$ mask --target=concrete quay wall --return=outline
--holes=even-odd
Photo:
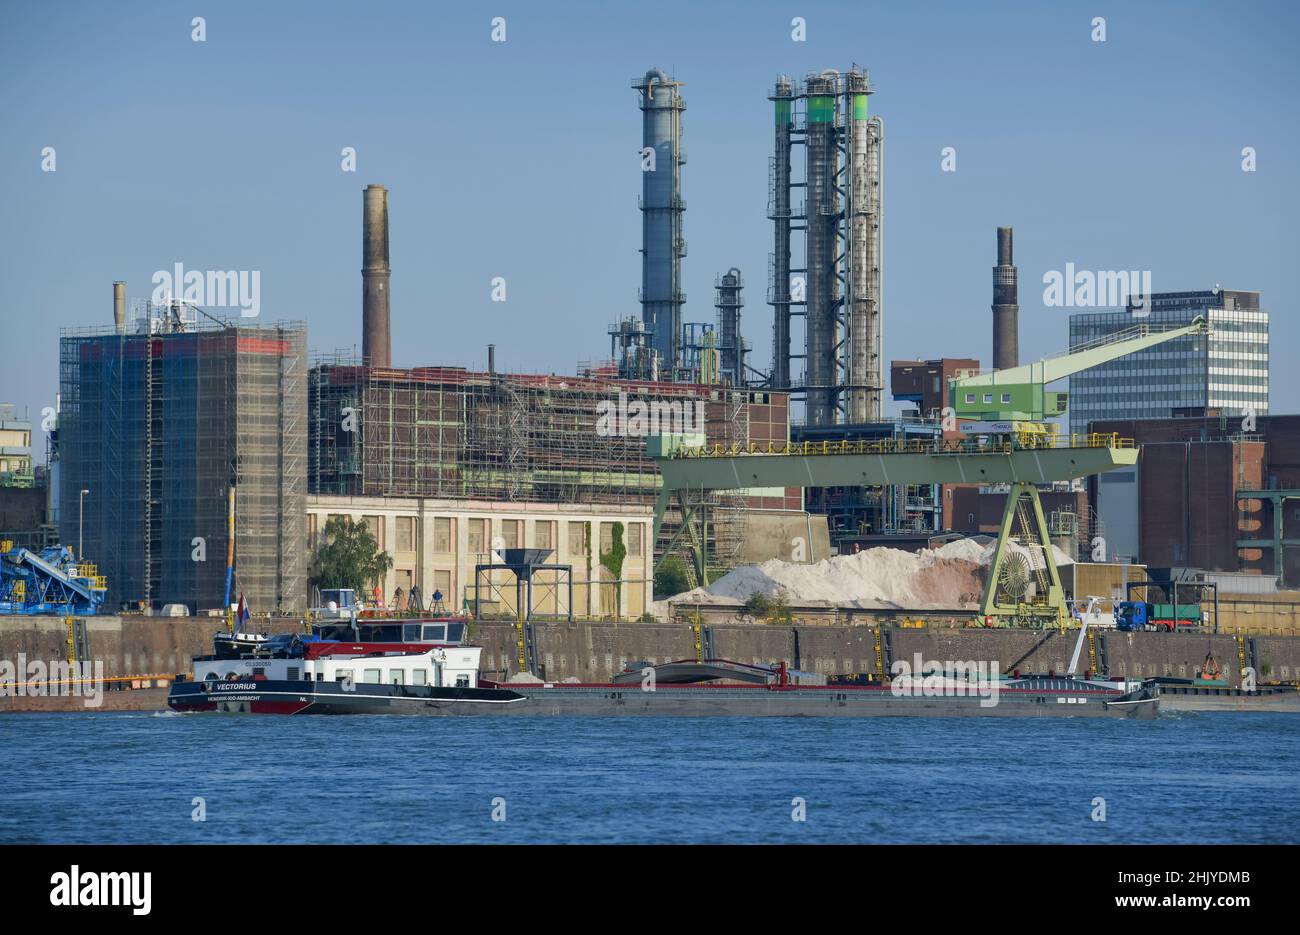
[[[1066,670],[1078,632],[958,628],[908,628],[885,625],[803,626],[730,624],[707,626],[582,621],[571,623],[533,623],[532,650],[539,672],[549,679],[607,680],[627,663],[644,660],[654,664],[697,656],[697,635],[703,655],[752,663],[785,661],[800,669],[826,674],[880,674],[882,661],[886,672],[894,659],[911,661],[918,652],[924,661],[997,662],[1004,671],[1016,666],[1023,671]],[[1114,676],[1191,678],[1210,651],[1233,686],[1237,687],[1242,656],[1255,667],[1261,680],[1300,681],[1300,636],[1246,637],[1176,633],[1098,631],[1093,642],[1099,670]],[[223,626],[218,618],[101,617],[85,618],[90,659],[103,661],[105,677],[168,675],[188,670],[192,656],[211,653],[211,636]],[[66,658],[66,625],[56,617],[0,617],[0,659],[16,665],[19,654],[48,662]],[[475,622],[471,630],[472,639],[484,647],[483,668],[505,676],[519,671],[516,630],[506,622]],[[291,633],[302,626],[296,620],[258,621],[257,630]],[[1087,642],[1080,660],[1080,670],[1093,667]]]

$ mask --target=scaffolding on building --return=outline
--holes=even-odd
[[[647,434],[694,434],[698,403],[703,411],[701,432],[711,444],[748,444],[749,394],[720,387],[618,379],[611,368],[590,368],[581,376],[503,374],[444,367],[401,369],[365,367],[351,354],[338,351],[314,357],[308,378],[309,491],[314,494],[576,504],[653,504],[660,485],[657,467],[646,451]],[[715,555],[724,561],[738,553],[744,532],[745,500],[734,493],[720,492],[707,495],[715,514]],[[638,401],[652,402],[681,424],[636,423],[629,408]]]
[[[61,474],[59,516],[64,542],[84,539],[86,555],[97,561],[109,584],[109,607],[158,608],[168,603],[186,604],[193,610],[221,606],[228,539],[226,515],[229,486],[235,485],[238,497],[235,551],[239,588],[255,610],[305,610],[306,386],[306,335],[301,322],[257,326],[186,314],[170,305],[137,305],[136,327],[63,329],[60,344],[59,458]]]

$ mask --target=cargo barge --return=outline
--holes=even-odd
[[[754,666],[722,660],[690,660],[654,666],[636,664],[607,683],[490,681],[479,677],[480,647],[449,641],[423,642],[424,623],[408,631],[412,641],[378,643],[275,636],[236,656],[229,653],[230,640],[222,640],[227,653],[194,659],[194,673],[173,683],[167,702],[174,711],[267,714],[396,714],[436,716],[499,715],[545,716],[814,717],[920,716],[1048,716],[1151,718],[1158,714],[1159,690],[1153,681],[1111,680],[1052,675],[974,679],[940,672],[896,679],[888,684],[848,685],[809,684],[818,677],[789,671],[785,664]]]

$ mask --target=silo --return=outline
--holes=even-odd
[[[881,150],[882,125],[879,119],[868,115],[868,96],[871,92],[866,73],[854,68],[843,77],[843,112],[845,116],[846,231],[846,311],[847,331],[845,371],[847,376],[846,421],[854,424],[880,419],[883,387],[881,360],[882,348],[881,281],[880,252]]]
[[[774,312],[772,387],[784,389],[790,386],[790,330],[791,308],[790,279],[791,267],[791,157],[794,91],[790,77],[782,76],[777,79],[771,99],[775,103],[775,145],[770,179],[769,218],[774,222],[774,250],[771,263],[771,304]]]
[[[722,377],[734,386],[742,386],[744,381],[744,349],[740,326],[743,283],[740,270],[734,267],[717,278],[715,285],[716,290],[717,326],[719,337],[720,368]]]
[[[681,196],[681,166],[686,162],[681,146],[681,116],[686,106],[679,93],[680,84],[657,68],[631,83],[638,90],[643,117],[643,160],[641,208],[643,215],[643,276],[641,294],[643,320],[652,337],[652,346],[659,354],[665,371],[671,374],[680,362],[681,320],[684,297],[681,290],[681,260],[686,252],[683,230],[684,203]],[[644,150],[653,151],[653,166],[646,166]]]
[[[807,281],[806,366],[805,371],[807,420],[809,425],[829,425],[835,422],[837,388],[837,315],[840,296],[837,274],[837,234],[839,225],[840,199],[836,184],[838,153],[836,129],[838,73],[827,71],[806,79],[807,115],[806,145]]]

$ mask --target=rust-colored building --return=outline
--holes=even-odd
[[[980,363],[977,359],[955,358],[943,358],[927,361],[891,361],[891,392],[894,399],[916,403],[921,415],[925,417],[938,416],[948,404],[947,389],[949,380],[980,373]]]
[[[1112,552],[1139,560],[1150,566],[1193,566],[1215,571],[1247,571],[1280,576],[1287,587],[1300,583],[1300,415],[1256,417],[1253,424],[1239,416],[1209,415],[1165,419],[1093,421],[1089,430],[1133,439],[1143,447],[1136,467],[1090,478],[1090,496],[1105,528]]]

